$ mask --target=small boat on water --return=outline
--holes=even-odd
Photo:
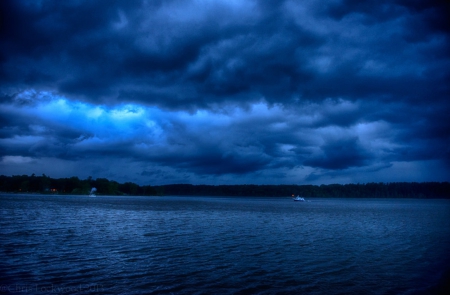
[[[302,197],[298,196],[292,199],[295,201],[298,201],[305,202],[305,199]]]
[[[95,188],[96,187],[92,188],[90,192],[89,197],[96,197],[95,192],[98,190]]]

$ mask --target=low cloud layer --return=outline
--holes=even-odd
[[[108,177],[121,181],[133,181],[144,184],[185,183],[315,183],[389,181],[450,181],[450,88],[450,40],[449,5],[444,1],[367,1],[362,4],[352,1],[330,1],[325,5],[310,1],[199,1],[3,1],[0,6],[2,16],[0,47],[0,174],[46,173],[52,176]]]

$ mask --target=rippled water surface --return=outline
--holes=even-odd
[[[445,290],[445,276],[450,264],[450,200],[374,199],[312,199],[308,202],[294,202],[289,198],[148,197],[110,197],[19,195],[0,195],[0,294],[15,293],[41,294],[45,293],[86,294],[102,293],[121,294],[306,294],[432,294]]]

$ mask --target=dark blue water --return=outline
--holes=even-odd
[[[17,195],[0,195],[0,294],[45,294],[109,294],[321,294],[435,294],[445,290],[445,276],[450,267],[450,200],[374,199],[313,199],[309,202],[294,202],[289,198],[137,197],[108,197]]]

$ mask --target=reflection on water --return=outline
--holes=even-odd
[[[450,261],[450,200],[338,199],[314,199],[309,202],[294,202],[289,198],[137,197],[110,197],[15,195],[0,195],[0,250],[1,293],[125,293],[222,294],[247,293],[270,294],[276,293],[337,294],[357,293],[372,294],[404,294],[427,293],[439,282]]]

